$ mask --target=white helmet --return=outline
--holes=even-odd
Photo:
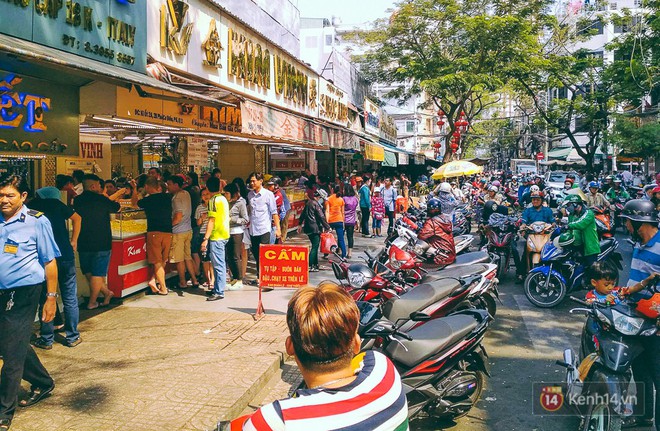
[[[439,191],[441,192],[450,193],[452,190],[451,185],[447,182],[442,182],[440,185]]]
[[[492,185],[487,189],[490,191],[497,193],[499,190],[497,186]]]
[[[540,192],[540,190],[539,186],[535,185],[534,185],[530,187],[530,193],[539,192]]]

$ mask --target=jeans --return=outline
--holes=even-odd
[[[217,240],[213,241],[209,241],[210,253],[211,260],[215,279],[212,291],[212,294],[219,295],[224,295],[225,285],[226,287],[226,272],[225,247],[228,240]]]
[[[363,236],[364,235],[369,235],[369,223],[370,209],[366,207],[360,207],[362,215],[361,224],[361,228]]]
[[[243,233],[239,234],[231,234],[226,246],[227,263],[230,269],[232,277],[232,280],[241,280],[242,276],[240,270],[241,272],[241,257],[243,246]]]
[[[341,249],[341,254],[342,258],[345,257],[347,252],[344,234],[344,222],[334,222],[329,225],[336,231],[339,248]]]
[[[42,286],[38,284],[0,292],[0,353],[3,357],[3,365],[0,374],[0,419],[12,419],[18,403],[18,394],[22,379],[28,381],[33,388],[49,388],[54,384],[52,378],[44,367],[30,344],[30,339],[32,332],[32,326],[37,308]],[[7,305],[11,298],[13,306],[7,311]]]
[[[354,248],[354,235],[355,225],[345,225],[346,237],[347,237],[348,247],[350,249]]]
[[[79,311],[77,293],[76,271],[75,260],[63,260],[57,257],[58,277],[59,288],[64,308],[64,327],[66,335],[66,341],[70,343],[76,341],[80,336],[77,328],[79,321]],[[46,323],[42,322],[40,329],[40,336],[43,342],[50,345],[54,342],[54,321]],[[44,282],[40,302],[39,315],[41,315],[46,298],[47,289]]]
[[[644,348],[644,352],[633,362],[633,374],[636,381],[644,383],[644,413],[643,418],[648,419],[652,419],[655,412],[655,427],[656,431],[660,431],[660,359],[660,336],[650,336],[648,337],[641,337]],[[656,395],[655,406],[653,401],[654,386]],[[641,391],[638,386],[638,393]]]
[[[266,245],[270,244],[270,233],[266,233],[256,236],[250,236],[251,244],[251,251],[256,262],[256,266],[257,276],[259,276],[259,255],[260,245],[262,244]]]
[[[311,243],[309,258],[309,264],[310,268],[313,267],[318,267],[319,265],[318,255],[320,243],[320,233],[307,234]]]
[[[388,224],[388,236],[391,234],[394,228],[394,211],[386,210],[386,214],[388,218],[389,223]]]

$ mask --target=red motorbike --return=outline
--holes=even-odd
[[[487,243],[485,247],[488,253],[499,256],[497,277],[501,279],[509,268],[518,228],[519,220],[515,217],[495,213],[491,215],[485,228]]]
[[[600,240],[613,237],[613,229],[610,211],[602,207],[592,207],[595,217],[597,232]]]

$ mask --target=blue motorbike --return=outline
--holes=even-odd
[[[570,292],[588,287],[584,276],[585,268],[582,262],[580,253],[574,247],[559,247],[558,242],[561,229],[557,228],[543,248],[540,263],[530,271],[525,280],[524,285],[525,294],[529,301],[537,307],[550,308],[557,306],[566,296]],[[600,252],[597,258],[598,261],[608,261],[620,270],[622,269],[622,256],[617,252],[618,244],[617,240],[613,238],[606,238],[600,242]]]

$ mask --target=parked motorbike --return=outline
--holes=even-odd
[[[656,325],[659,311],[640,306],[640,302],[628,298],[619,304],[611,306],[595,302],[591,304],[571,296],[571,299],[585,307],[572,309],[571,313],[586,313],[587,319],[582,332],[579,358],[570,347],[564,351],[563,360],[556,363],[567,369],[566,380],[566,403],[584,419],[580,429],[584,431],[620,431],[623,417],[629,416],[633,413],[632,398],[636,395],[631,367],[634,360],[643,350],[640,338],[646,336],[654,336],[658,329]],[[648,287],[641,296],[660,298],[660,291],[656,282]],[[594,400],[582,405],[570,402],[579,398],[583,400]]]
[[[558,240],[561,229],[557,227],[549,240],[542,249],[540,264],[531,270],[525,280],[524,285],[525,294],[530,302],[536,306],[544,308],[550,308],[560,304],[568,292],[583,289],[585,267],[580,261],[579,253],[575,248],[569,247],[562,248],[558,244]],[[597,258],[598,261],[606,260],[622,270],[622,256],[617,252],[618,242],[613,238],[608,238],[600,242],[600,252]]]
[[[472,211],[468,204],[461,204],[454,209],[453,218],[453,232],[454,236],[470,234],[472,227]]]
[[[553,229],[553,225],[540,221],[526,226],[525,230],[527,233],[526,247],[527,257],[527,268],[530,269],[540,262],[542,249],[549,240]]]
[[[487,241],[485,248],[488,252],[496,255],[499,257],[497,278],[501,279],[504,275],[508,271],[512,254],[512,248],[515,244],[516,228],[519,218],[496,213],[490,216],[487,224],[484,228]]]

